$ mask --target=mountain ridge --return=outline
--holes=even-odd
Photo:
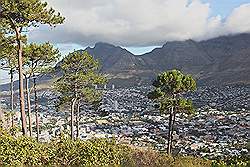
[[[101,62],[102,66],[101,72],[110,74],[112,76],[111,82],[118,79],[122,80],[119,82],[128,82],[126,80],[132,80],[129,81],[131,85],[135,85],[139,83],[150,83],[157,73],[167,70],[176,69],[182,70],[183,72],[192,74],[197,79],[199,84],[203,85],[224,84],[243,83],[250,84],[250,77],[247,75],[250,71],[250,34],[245,33],[235,35],[223,36],[198,42],[193,40],[177,41],[166,42],[162,47],[156,48],[149,52],[140,55],[136,55],[123,48],[122,47],[103,42],[99,42],[93,47],[87,47],[84,51],[88,52]]]
[[[250,84],[250,33],[244,33],[235,35],[223,36],[207,40],[199,41],[190,40],[180,41],[175,41],[167,42],[163,45],[154,49],[150,52],[139,55],[135,55],[124,48],[103,42],[96,43],[94,47],[88,47],[83,50],[77,50],[81,52],[86,51],[90,53],[94,58],[99,60],[101,67],[100,72],[108,74],[110,79],[110,83],[119,86],[151,85],[152,81],[156,76],[160,72],[173,69],[178,69],[187,74],[192,74],[197,81],[198,85],[217,85],[240,84]],[[56,75],[58,76],[62,75],[60,68],[61,61],[56,66]],[[39,81],[44,82],[52,78],[47,76]]]

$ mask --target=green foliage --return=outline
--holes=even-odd
[[[116,144],[115,140],[111,139],[96,139],[85,141],[78,140],[74,141],[63,135],[62,135],[48,143],[39,143],[32,138],[24,137],[15,138],[0,130],[0,165],[20,166],[24,165],[25,166],[105,166],[138,167],[148,167],[181,166],[185,167],[187,166],[202,167],[209,166],[211,162],[202,159],[190,157],[178,157],[174,158],[164,154],[151,150],[141,150],[123,145]]]
[[[0,134],[0,165],[21,166],[23,165],[28,166],[95,166],[118,165],[123,162],[123,150],[127,146],[117,145],[114,140],[104,139],[96,139],[88,141],[80,141],[82,140],[73,141],[65,136],[63,135],[56,139],[48,143],[38,143],[35,139],[24,137],[15,138],[9,135],[5,132],[1,131]]]
[[[0,3],[2,11],[1,10],[0,35],[1,39],[0,40],[0,45],[1,49],[0,54],[1,59],[3,55],[7,57],[8,63],[11,67],[16,64],[15,60],[18,52],[21,52],[20,46],[18,47],[14,45],[16,41],[19,46],[27,40],[22,37],[23,28],[26,28],[34,26],[38,26],[42,24],[47,24],[51,26],[55,26],[55,25],[63,23],[64,19],[60,14],[55,12],[55,10],[51,8],[49,10],[47,3],[40,0],[1,0]],[[15,38],[10,38],[10,34],[15,32]],[[51,46],[45,46],[48,48]],[[9,37],[6,37],[6,33],[7,35]],[[26,31],[29,29],[25,29]],[[10,43],[11,40],[11,45]]]
[[[14,28],[13,26],[18,27],[24,27],[39,26],[39,24],[48,24],[52,26],[56,25],[57,24],[61,24],[64,20],[64,18],[59,14],[61,13],[56,13],[54,9],[48,7],[47,3],[40,0],[1,0],[0,4],[1,4],[3,10],[1,14],[5,17],[2,20],[2,24]]]
[[[47,42],[43,44],[38,44],[32,43],[24,47],[23,55],[24,59],[24,64],[25,70],[24,74],[28,77],[30,77],[34,75],[38,76],[43,74],[51,72],[53,69],[54,64],[57,62],[60,56],[59,51],[58,49],[54,49],[53,45],[48,42]]]
[[[196,83],[194,79],[193,79],[191,75],[185,75],[180,72],[181,71],[175,70],[170,70],[172,71],[164,72],[158,75],[156,80],[154,81],[153,86],[160,89],[160,90],[163,94],[161,95],[166,95],[170,96],[174,94],[177,94],[189,91],[192,91],[196,89]]]
[[[62,136],[60,140],[52,142],[52,145],[57,145],[56,149],[53,150],[55,157],[52,158],[57,160],[56,164],[59,165],[63,165],[61,164],[68,166],[70,165],[75,166],[100,166],[120,164],[120,160],[122,159],[122,148],[123,146],[115,144],[114,140],[102,139],[96,139],[88,141],[83,141],[79,140],[73,141],[70,139]]]
[[[153,85],[155,88],[153,91],[148,94],[148,98],[158,101],[160,103],[159,107],[160,111],[164,112],[168,112],[168,109],[175,106],[176,112],[180,112],[193,113],[192,101],[188,100],[185,99],[181,97],[182,93],[195,90],[196,88],[196,83],[194,79],[189,75],[185,75],[180,72],[181,71],[175,70],[171,70],[173,71],[164,72],[158,75],[156,79],[153,83]]]
[[[68,55],[63,61],[61,65],[61,67],[64,73],[62,77],[60,79],[55,82],[54,87],[56,91],[60,93],[59,104],[62,104],[66,103],[71,102],[72,99],[81,100],[83,101],[93,103],[91,102],[99,101],[101,96],[101,92],[94,89],[94,85],[97,84],[103,84],[106,82],[106,78],[102,75],[98,73],[99,63],[90,55],[86,52],[73,52]]]
[[[18,53],[15,38],[14,36],[9,36],[3,35],[1,41],[0,39],[0,44],[2,48],[1,47],[0,54],[1,66],[0,68],[4,70],[11,70],[15,71],[18,66],[18,62],[17,55]],[[21,39],[22,42],[25,43],[27,42],[27,40],[26,36],[22,36]]]
[[[81,52],[80,51],[71,53],[66,57],[65,57],[61,66],[62,70],[66,73],[73,73],[77,74],[86,73],[90,71],[94,71],[98,69],[99,65],[98,61],[94,60],[94,58],[89,54],[85,51],[86,52]]]
[[[153,83],[153,85],[155,88],[153,91],[148,94],[148,98],[155,100],[160,103],[159,108],[161,112],[167,112],[168,114],[170,107],[175,107],[175,112],[183,112],[188,114],[192,114],[194,111],[192,106],[192,102],[193,101],[182,98],[182,94],[186,92],[193,91],[196,89],[196,83],[192,76],[182,74],[180,71],[176,70],[171,70],[173,71],[164,72],[158,75],[156,79]]]
[[[43,165],[42,158],[46,152],[44,145],[36,143],[34,139],[23,137],[16,139],[5,132],[0,132],[1,135],[0,140],[0,165],[2,164],[3,165],[20,166],[24,164],[27,165],[32,165],[36,164],[37,165]]]
[[[62,134],[58,137],[47,143],[39,143],[34,139],[27,137],[20,137],[16,138],[10,135],[6,132],[0,129],[0,166],[100,166],[133,167],[210,167],[208,166],[217,167],[224,167],[228,166],[235,167],[245,167],[249,166],[249,157],[233,157],[222,160],[206,160],[197,157],[181,156],[171,157],[164,153],[162,153],[149,149],[140,149],[124,145],[116,144],[115,140],[111,139],[95,139],[86,141],[78,140],[74,141]]]
[[[15,44],[15,39],[11,36],[8,37],[4,36],[3,37],[1,40],[1,44],[2,48],[0,51],[0,59],[2,60],[1,65],[1,69],[5,69],[3,70],[10,69],[15,69],[17,65],[17,52]]]
[[[248,155],[244,155],[246,156],[230,157],[228,157],[224,159],[218,159],[213,161],[212,166],[215,167],[249,167],[250,165],[250,159]]]

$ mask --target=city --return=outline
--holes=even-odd
[[[196,108],[196,113],[192,116],[182,114],[177,115],[176,125],[174,129],[174,152],[186,155],[193,155],[212,158],[216,157],[249,155],[250,123],[250,99],[249,95],[250,87],[240,86],[234,86],[216,87],[200,87],[193,93],[185,94],[187,98],[192,99]],[[79,127],[80,133],[79,137],[83,140],[94,138],[115,138],[118,142],[145,148],[149,147],[158,150],[164,151],[167,143],[168,125],[168,115],[162,114],[154,107],[155,103],[147,98],[147,93],[152,87],[115,88],[115,86],[106,87],[102,88],[104,95],[101,105],[94,109],[88,105],[83,105],[81,109]],[[62,132],[69,133],[70,129],[70,111],[66,112],[70,108],[60,111],[56,110],[53,101],[48,104],[40,104],[40,124],[41,128],[40,137],[41,141],[47,141],[58,135]],[[44,102],[54,98],[53,92],[40,92],[40,98],[45,98]],[[35,125],[35,114],[32,113],[32,121]],[[8,104],[6,98],[0,100]]]

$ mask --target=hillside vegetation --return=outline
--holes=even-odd
[[[15,137],[0,129],[0,166],[76,166],[105,166],[128,167],[169,167],[167,166],[176,167],[197,167],[220,166],[226,166],[226,163],[222,162],[218,163],[214,161],[193,157],[185,157],[183,156],[171,157],[164,153],[160,153],[149,149],[142,149],[130,147],[131,146],[117,144],[114,139],[96,139],[85,141],[78,140],[74,141],[62,134],[50,142],[46,143],[38,143],[35,139],[21,136],[22,137]],[[244,162],[238,161],[233,164],[239,163],[239,166],[247,166],[247,160]]]

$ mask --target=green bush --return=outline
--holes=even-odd
[[[0,140],[0,164],[3,165],[20,166],[24,164],[29,165],[35,165],[33,164],[41,165],[43,164],[42,159],[45,153],[46,155],[46,150],[45,145],[37,143],[34,139],[30,138],[22,137],[20,137],[17,139],[9,135],[4,132],[1,132],[0,135],[1,135]]]
[[[61,136],[60,139],[56,140],[53,141],[48,144],[50,149],[50,151],[49,156],[51,160],[52,161],[47,164],[63,165],[68,166],[98,166],[113,165],[120,164],[122,157],[122,151],[124,146],[118,145],[116,144],[114,140],[106,139],[96,139],[87,141],[83,141],[79,140],[73,141],[67,137]]]
[[[247,155],[243,156],[233,157],[229,157],[222,159],[214,160],[212,164],[212,167],[249,167],[250,165],[250,157]]]
[[[1,131],[0,134],[0,165],[21,166],[21,165],[30,166],[96,166],[115,165],[119,165],[122,161],[122,156],[125,146],[115,144],[115,140],[101,139],[97,139],[83,142],[79,140],[73,141],[63,135],[56,139],[48,143],[39,143],[34,139],[27,137],[21,137],[15,138],[5,132]]]
[[[0,130],[0,166],[103,166],[126,167],[205,167],[212,166],[216,167],[233,166],[246,167],[249,163],[249,159],[239,158],[223,160],[212,161],[194,157],[182,156],[171,157],[164,153],[162,153],[148,149],[140,149],[125,145],[116,144],[115,140],[111,139],[95,139],[87,141],[77,140],[74,141],[64,135],[62,135],[48,143],[38,143],[35,139],[27,137],[14,137],[10,135],[2,130]]]

